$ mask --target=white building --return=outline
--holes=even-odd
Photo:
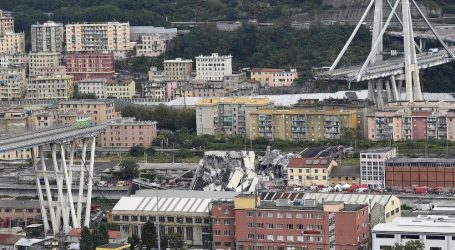
[[[31,26],[31,38],[32,52],[63,52],[64,29],[62,23],[57,23],[49,21],[42,24],[38,23]]]
[[[163,54],[166,50],[168,43],[177,36],[177,28],[172,28],[168,29],[161,27],[152,27],[148,26],[142,27],[140,26],[130,27],[131,33],[131,39],[136,42],[136,56],[146,56],[155,57]]]
[[[196,80],[217,81],[223,81],[225,75],[232,75],[232,55],[221,56],[217,53],[213,53],[213,54],[209,56],[205,56],[201,55],[196,58]]]
[[[148,80],[152,82],[161,82],[165,81],[165,78],[164,71],[160,70],[159,71],[157,67],[152,67],[154,66],[150,67],[148,74]]]
[[[106,87],[107,79],[86,79],[79,81],[75,82],[75,83],[77,87],[78,93],[85,94],[91,94],[91,93],[95,94],[98,98],[103,99],[107,98],[106,89]]]
[[[120,226],[121,232],[130,236],[135,233],[141,238],[142,225],[149,220],[155,223],[159,223],[160,232],[164,235],[166,233],[181,233],[188,247],[201,249],[210,234],[210,203],[215,200],[224,199],[231,199],[239,193],[233,192],[212,192],[200,191],[178,190],[159,190],[159,191],[148,189],[150,190],[139,190],[134,196],[121,198],[112,210],[112,223]]]
[[[396,148],[378,148],[376,149],[370,149],[366,151],[360,153],[361,182],[361,184],[368,184],[371,188],[382,187],[386,187],[384,182],[385,178],[385,161],[396,156]]]
[[[425,250],[450,250],[455,249],[455,218],[451,216],[441,215],[420,215],[417,217],[400,217],[393,220],[392,222],[379,224],[374,227],[372,231],[372,250],[378,250],[387,249],[397,243],[400,244],[404,244],[408,241],[413,240],[420,240],[425,246]]]

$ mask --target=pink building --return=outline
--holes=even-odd
[[[80,52],[76,53],[70,53],[65,55],[64,61],[67,69],[67,73],[73,75],[75,81],[77,81],[89,78],[94,78],[111,79],[113,76],[115,71],[114,68],[114,56],[112,53],[90,52]]]
[[[39,201],[31,200],[0,200],[0,227],[4,228],[8,228],[20,226],[22,223],[26,225],[37,223],[42,223],[41,212]]]
[[[48,109],[50,110],[43,111],[37,114],[36,115],[36,123],[35,125],[37,129],[40,129],[52,127],[59,125],[65,125],[63,124],[71,125],[75,125],[76,121],[84,118],[91,118],[93,113],[80,111],[76,109],[72,109],[64,111],[60,111],[57,109]]]
[[[251,79],[259,81],[263,87],[287,87],[293,84],[294,80],[298,78],[298,74],[295,68],[288,71],[284,69],[262,68],[253,68],[251,71]]]
[[[105,132],[101,136],[101,146],[106,147],[127,147],[138,146],[149,147],[157,135],[157,123],[153,121],[137,121],[133,118],[124,118],[110,121]]]

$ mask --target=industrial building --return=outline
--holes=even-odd
[[[396,244],[403,244],[411,240],[421,241],[425,245],[425,249],[438,250],[448,250],[455,249],[455,220],[452,216],[440,215],[420,215],[416,217],[403,217],[394,219],[392,222],[379,224],[374,227],[372,231],[372,250],[379,250],[386,249],[395,245]]]
[[[396,148],[377,148],[375,149],[369,149],[360,153],[360,158],[361,180],[361,184],[366,184],[373,188],[378,188],[376,187],[385,188],[385,161],[391,158],[396,157]]]
[[[223,199],[231,199],[238,194],[234,192],[210,192],[198,191],[176,190],[140,190],[134,196],[128,197],[122,197],[112,210],[112,223],[120,226],[121,232],[129,235],[136,234],[141,236],[142,225],[149,220],[158,225],[162,236],[168,233],[181,233],[188,247],[197,248],[210,248],[211,236],[210,209],[212,201]]]

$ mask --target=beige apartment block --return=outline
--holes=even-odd
[[[196,57],[196,80],[217,81],[223,81],[225,76],[232,75],[232,55],[220,55],[217,53],[213,53],[209,56],[201,55]]]
[[[43,69],[53,68],[61,65],[61,53],[59,52],[40,52],[38,53],[29,53],[29,62],[28,60],[29,68],[29,76],[35,76],[42,75]]]
[[[9,53],[7,54],[24,53],[25,51],[25,38],[24,33],[4,32],[6,33],[1,34],[0,37],[0,53]]]
[[[66,50],[69,52],[96,51],[105,51],[112,52],[116,58],[120,58],[125,57],[127,52],[133,50],[134,44],[130,40],[130,27],[129,23],[109,22],[104,23],[83,23],[69,24],[65,25],[66,37]]]
[[[164,60],[163,64],[164,66],[164,76],[166,81],[186,81],[190,80],[192,71],[192,65],[193,61],[191,60],[184,59],[180,58],[177,58],[173,60]]]
[[[204,134],[221,136],[242,135],[248,135],[249,119],[250,114],[256,112],[261,109],[269,109],[273,107],[273,101],[267,98],[237,98],[232,97],[228,98],[206,98],[200,99],[196,106],[196,116],[197,134],[200,135]]]
[[[117,99],[130,99],[134,97],[136,93],[135,86],[135,81],[131,79],[124,79],[126,80],[119,79],[116,79],[112,80],[108,80],[106,83],[106,93],[107,97],[114,97]]]
[[[27,99],[32,100],[47,100],[52,99],[65,100],[71,98],[73,94],[73,76],[69,75],[51,75],[47,76],[36,76],[30,77],[28,82],[27,89]]]
[[[25,75],[26,68],[21,66],[11,66],[7,67],[0,67],[0,100],[2,101],[19,100],[23,98],[25,94],[26,78],[26,73]]]
[[[90,112],[92,115],[92,121],[94,121],[95,125],[100,124],[113,119],[116,118],[115,105],[113,100],[104,100],[95,99],[91,100],[70,100],[59,103],[59,110],[65,112],[76,109],[81,112],[88,113]]]
[[[337,166],[337,163],[330,158],[322,157],[320,158],[294,158],[290,160],[287,167],[288,175],[288,185],[290,186],[294,185],[301,186],[328,186],[330,182],[329,181],[329,177],[331,172],[333,168]]]
[[[136,45],[136,56],[142,56],[155,57],[159,56],[165,52],[169,41],[176,37],[177,33],[156,33],[154,34],[144,35],[140,36],[140,39]]]
[[[10,13],[0,10],[0,36],[8,32],[14,32],[14,19],[10,14]]]

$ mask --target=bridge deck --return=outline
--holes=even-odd
[[[44,145],[51,143],[55,143],[67,141],[76,138],[85,138],[97,135],[98,134],[105,130],[106,125],[99,125],[97,126],[80,129],[73,126],[63,127],[47,130],[43,130],[29,131],[23,134],[14,137],[10,136],[0,136],[0,153],[9,151],[26,149],[37,146]]]
[[[393,75],[399,75],[404,74],[404,57],[399,57],[399,58],[388,60],[368,66],[363,73],[360,81],[389,77]],[[343,80],[357,82],[356,78],[362,66],[360,64],[355,66],[345,67],[333,70],[322,71],[315,73],[315,79],[334,80]],[[436,66],[450,62],[452,59],[449,54],[445,50],[432,54],[428,54],[424,53],[418,54],[417,58],[419,69],[423,69]],[[455,47],[451,47],[450,49],[455,53]]]

